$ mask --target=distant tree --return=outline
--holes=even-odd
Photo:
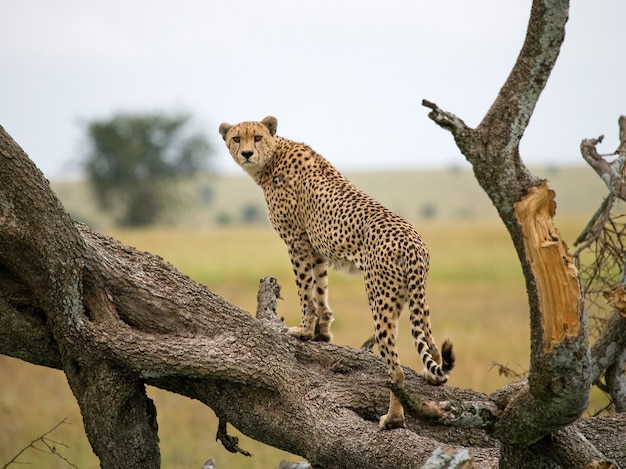
[[[86,156],[86,172],[101,208],[115,216],[117,222],[126,226],[143,226],[155,223],[173,199],[172,182],[191,175],[206,167],[211,148],[206,137],[203,133],[194,133],[189,130],[191,119],[189,114],[166,115],[158,113],[138,114],[126,114],[122,113],[105,120],[96,120],[88,123],[87,130],[90,148]]]

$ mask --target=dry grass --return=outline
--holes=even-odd
[[[499,374],[493,363],[498,362],[521,372],[528,368],[529,344],[528,308],[523,278],[510,238],[499,221],[481,219],[476,221],[421,222],[417,224],[431,250],[431,272],[427,289],[435,337],[439,342],[449,336],[455,344],[458,365],[451,378],[450,385],[490,392],[513,380]],[[281,241],[269,228],[155,229],[144,231],[116,231],[111,234],[125,243],[158,254],[201,283],[249,311],[254,311],[258,280],[265,275],[275,275],[283,286],[283,300],[279,305],[279,314],[285,316],[287,325],[295,325],[299,322],[296,294],[286,253]],[[27,364],[0,356],[0,465],[4,463],[32,440],[65,417],[73,424],[62,426],[53,436],[70,447],[58,449],[80,468],[97,467],[97,460],[91,452],[83,430],[80,414],[62,373]],[[215,439],[217,423],[212,411],[199,403],[155,389],[148,389],[157,406],[162,448],[163,467],[200,468],[208,457],[215,457],[219,468],[271,468],[288,455],[243,437],[240,445],[255,456],[250,459],[227,453]],[[336,343],[358,346],[371,334],[372,325],[361,278],[332,274],[330,281],[330,299],[337,316],[333,327]],[[404,365],[420,370],[422,366],[412,344],[406,314],[401,323],[400,357]],[[566,240],[573,240],[588,219],[585,215],[556,221]],[[69,467],[58,458],[30,451],[20,460],[30,462],[35,467]],[[599,408],[603,403],[598,400],[591,404]]]

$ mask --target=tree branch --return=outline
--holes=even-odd
[[[603,141],[604,135],[594,139],[584,139],[581,143],[580,147],[581,153],[586,162],[595,170],[598,175],[605,183],[611,194],[623,200],[626,200],[626,184],[623,177],[624,165],[626,162],[626,155],[620,156],[610,163],[597,152],[596,145]]]
[[[591,384],[588,374],[588,341],[585,326],[586,322],[576,270],[558,231],[553,224],[554,209],[553,194],[544,182],[531,175],[522,162],[519,153],[519,143],[556,60],[563,40],[569,5],[566,0],[534,0],[525,41],[514,67],[490,109],[476,129],[468,129],[461,119],[438,108],[435,104],[425,101],[424,105],[432,110],[428,116],[438,124],[452,133],[461,151],[472,165],[477,180],[494,204],[510,234],[522,266],[529,296],[531,319],[531,365],[529,381],[511,397],[494,425],[494,436],[505,444],[527,446],[575,419],[585,409]]]
[[[156,410],[145,394],[145,382],[204,402],[221,418],[253,438],[302,456],[323,467],[392,467],[408,460],[423,461],[444,441],[450,441],[448,432],[439,426],[425,426],[409,418],[409,425],[420,430],[420,435],[411,430],[379,431],[377,422],[388,401],[387,374],[382,360],[371,353],[328,344],[304,343],[282,332],[281,322],[272,317],[279,286],[268,285],[269,298],[259,311],[260,319],[256,319],[185,276],[155,256],[135,250],[70,221],[44,182],[31,182],[42,177],[4,131],[0,135],[3,162],[0,166],[0,205],[3,222],[0,226],[0,280],[12,285],[0,306],[0,314],[23,335],[16,354],[14,340],[0,342],[0,351],[64,369],[82,411],[87,435],[103,467],[157,467],[160,463],[156,431]],[[406,381],[431,393],[444,392],[438,400],[450,399],[453,389],[433,389],[413,372]],[[24,186],[33,207],[47,199],[56,209],[34,210],[26,205]],[[496,456],[493,448],[477,449],[477,454],[487,460]],[[30,227],[54,226],[63,223],[54,234],[48,228],[30,232]],[[458,434],[452,440],[466,441],[467,433]],[[17,332],[4,328],[3,339]],[[32,322],[22,311],[42,320]],[[67,294],[51,293],[51,286]],[[73,267],[66,273],[61,266]],[[38,268],[43,263],[50,268]]]
[[[620,353],[626,349],[626,320],[616,311],[605,325],[601,335],[595,342],[591,348],[591,369],[590,367],[591,378],[595,383],[605,372],[607,368],[616,361]]]
[[[464,123],[460,118],[453,114],[442,110],[436,104],[425,99],[422,99],[422,105],[432,110],[427,116],[442,128],[451,132],[459,148],[467,148],[470,143],[471,139],[475,132]]]
[[[626,380],[624,370],[626,358],[626,266],[622,266],[621,280],[616,285],[607,285],[604,294],[607,303],[616,310],[613,315],[606,323],[600,336],[591,348],[592,366],[592,379],[598,384],[601,376],[605,375],[605,385],[603,390],[609,394],[618,412],[626,411]],[[626,162],[626,116],[620,116],[618,120],[620,145],[614,154],[620,155],[610,163],[596,150],[596,145],[603,141],[603,135],[596,139],[584,139],[580,146],[583,158],[606,184],[609,194],[600,208],[578,238],[576,243],[585,243],[577,250],[577,255],[594,243],[597,243],[601,235],[611,221],[611,209],[615,200],[620,199],[626,202],[626,183],[624,175],[624,166]],[[619,254],[611,257],[621,259]],[[616,250],[621,253],[621,244]]]
[[[497,132],[497,140],[504,144],[501,160],[505,164],[512,152],[517,152],[520,141],[532,115],[539,98],[544,89],[558,57],[565,37],[565,25],[568,19],[569,7],[569,0],[533,0],[525,39],[515,64],[491,107],[477,129],[490,133]]]

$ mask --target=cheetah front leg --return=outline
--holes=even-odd
[[[293,327],[289,329],[289,333],[303,340],[311,340],[330,341],[332,337],[330,330],[330,325],[333,319],[333,314],[328,305],[327,294],[328,277],[327,272],[327,262],[314,249],[307,239],[301,239],[289,245],[289,254],[295,278],[298,293],[301,312],[301,322],[299,327]]]
[[[331,324],[333,320],[333,313],[328,304],[328,262],[322,257],[318,255],[314,258],[313,272],[312,295],[317,315],[318,322],[315,332],[314,340],[329,342],[332,340],[332,334],[330,330]]]

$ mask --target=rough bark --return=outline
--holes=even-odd
[[[114,313],[110,308],[101,308],[99,297],[105,293],[96,286],[101,279],[98,272],[89,268],[89,250],[73,222],[49,188],[48,182],[5,132],[1,128],[0,151],[0,275],[7,286],[3,291],[2,312],[13,312],[6,317],[9,327],[25,321],[33,325],[44,342],[28,351],[28,329],[2,331],[9,335],[22,336],[18,345],[13,337],[7,340],[17,346],[17,356],[24,358],[47,345],[53,347],[55,354],[38,358],[34,362],[50,365],[53,358],[58,359],[81,409],[90,408],[83,415],[86,430],[93,448],[105,467],[157,467],[160,461],[154,406],[145,394],[143,382],[124,365],[102,359],[85,335],[90,322],[110,319]],[[110,445],[120,439],[127,440],[124,445]],[[105,401],[99,395],[107,395]]]
[[[511,385],[490,396],[466,390],[426,385],[422,378],[407,368],[407,385],[397,392],[407,405],[407,429],[378,431],[377,418],[385,409],[388,398],[388,384],[384,363],[370,352],[330,344],[301,342],[286,334],[274,311],[279,288],[271,278],[262,281],[256,318],[209,291],[155,256],[134,250],[71,221],[51,192],[47,183],[5,132],[0,127],[0,284],[3,292],[0,307],[0,353],[65,370],[82,412],[88,437],[103,467],[159,467],[156,410],[142,388],[146,383],[196,399],[211,407],[224,423],[229,422],[250,437],[307,458],[316,467],[420,467],[439,446],[469,447],[477,467],[495,467],[498,457],[495,440],[490,436],[504,410],[525,383]],[[625,460],[619,450],[626,442],[617,440],[607,450]],[[565,443],[549,442],[554,451]],[[594,442],[596,429],[586,437]],[[69,292],[58,301],[59,291]],[[46,200],[49,210],[39,209]]]

